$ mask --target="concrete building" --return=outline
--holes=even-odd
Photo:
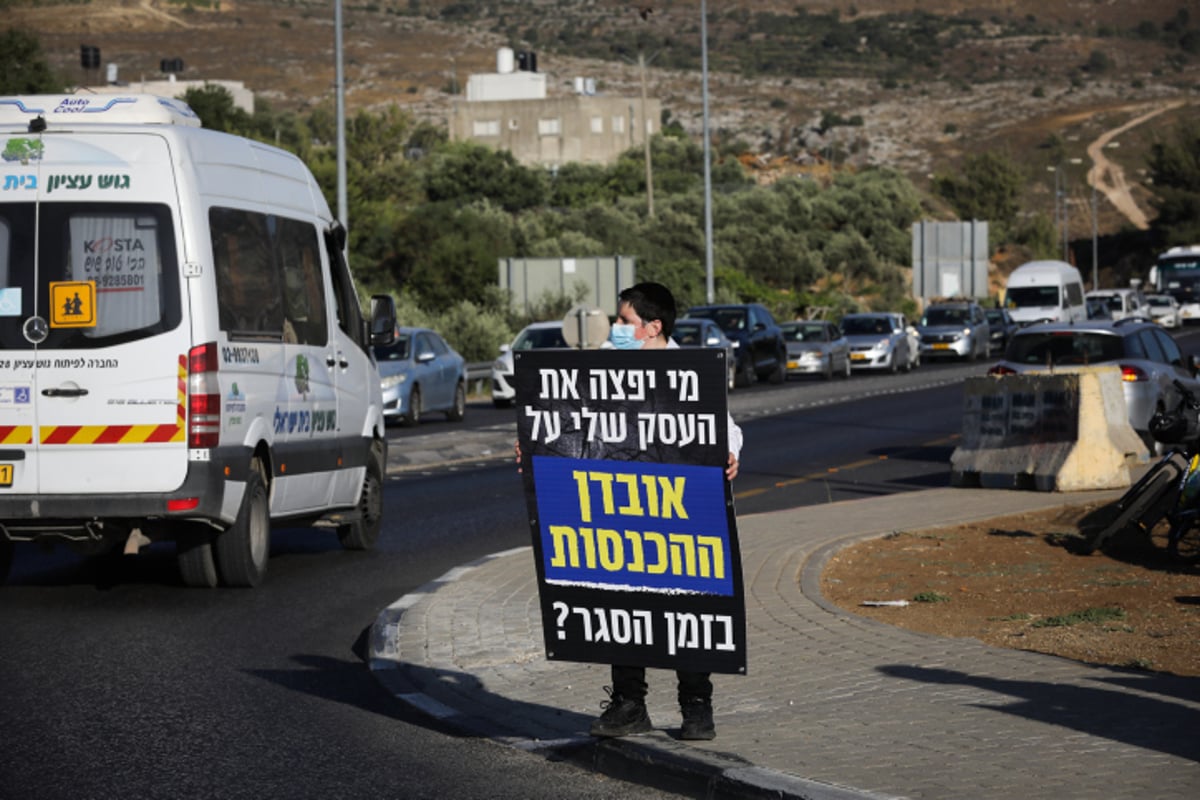
[[[230,80],[176,80],[173,75],[165,79],[141,80],[122,82],[116,82],[115,73],[111,73],[110,83],[85,87],[86,92],[94,94],[147,94],[182,99],[189,89],[202,89],[207,85],[221,86],[231,94],[234,105],[250,114],[254,114],[254,96],[252,91],[246,88],[243,82]]]
[[[660,128],[661,100],[648,98],[643,102],[642,98],[597,95],[593,80],[575,78],[573,93],[555,97],[547,96],[546,75],[536,72],[536,54],[520,53],[521,69],[513,69],[513,50],[503,47],[497,54],[497,73],[469,76],[466,99],[453,102],[449,123],[450,140],[470,140],[498,149],[509,150],[521,164],[553,167],[572,162],[611,164],[624,151],[642,144]]]

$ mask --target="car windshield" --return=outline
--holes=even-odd
[[[842,329],[848,335],[881,334],[888,334],[892,331],[887,319],[881,317],[847,317],[842,319]]]
[[[1006,302],[1018,308],[1037,307],[1055,307],[1059,305],[1059,289],[1055,286],[1029,286],[1025,287],[1010,287],[1006,292]]]
[[[1096,331],[1051,331],[1016,335],[1012,340],[1005,355],[1006,360],[1023,364],[1092,364],[1113,361],[1124,356],[1123,340],[1120,336]]]
[[[967,313],[965,309],[953,308],[929,308],[922,317],[922,325],[927,326],[942,326],[959,325],[964,324],[967,320]]]
[[[679,345],[697,345],[702,344],[702,326],[695,323],[687,324],[681,321],[675,324],[672,336]]]
[[[824,326],[819,324],[784,324],[780,326],[786,341],[799,342],[822,342],[826,340],[824,330]]]
[[[1105,303],[1112,310],[1120,311],[1123,307],[1123,298],[1119,295],[1097,295],[1093,297],[1099,301]]]
[[[1152,295],[1147,297],[1147,300],[1150,305],[1155,306],[1167,307],[1171,305],[1171,298],[1164,296],[1156,296]]]
[[[548,328],[528,328],[520,332],[511,349],[520,351],[525,350],[551,348],[564,348],[568,346],[563,337],[561,327],[552,327]]]
[[[411,341],[409,334],[403,333],[397,334],[393,344],[386,346],[376,346],[374,349],[376,360],[381,362],[388,361],[406,360],[409,356]]]
[[[989,322],[1004,323],[1004,317],[1002,309],[989,309],[985,311],[986,318]]]
[[[744,331],[747,327],[747,314],[744,309],[736,308],[721,308],[719,309],[701,309],[689,311],[689,316],[711,319],[726,333]]]

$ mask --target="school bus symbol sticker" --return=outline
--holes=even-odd
[[[51,300],[51,328],[74,328],[95,327],[96,290],[94,281],[84,282],[53,282],[49,284]]]

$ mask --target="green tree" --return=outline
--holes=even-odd
[[[1021,168],[1007,156],[992,150],[965,159],[958,174],[942,173],[934,178],[934,190],[950,204],[962,219],[989,220],[993,240],[1002,241],[1020,209],[1020,194],[1026,178]]]
[[[521,165],[509,151],[498,151],[470,142],[457,142],[448,145],[433,156],[425,178],[425,191],[430,201],[467,203],[485,199],[510,212],[536,207],[543,203],[546,195],[546,185],[543,173]]]
[[[1156,197],[1154,204],[1159,212],[1152,226],[1165,245],[1184,245],[1200,243],[1200,124],[1193,119],[1187,119],[1179,124],[1174,133],[1173,140],[1155,143],[1152,147],[1148,164]]]
[[[250,123],[251,115],[236,105],[232,94],[225,87],[214,84],[205,84],[201,87],[188,89],[185,93],[183,99],[200,118],[205,128],[241,135],[249,133],[252,127]]]
[[[40,94],[57,93],[63,91],[63,83],[52,71],[42,50],[40,41],[34,35],[11,27],[0,34],[0,94]]]

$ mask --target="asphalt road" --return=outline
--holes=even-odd
[[[386,525],[377,551],[345,553],[330,533],[307,530],[275,532],[266,584],[255,590],[189,590],[179,586],[171,547],[154,546],[137,558],[82,559],[66,551],[42,552],[22,545],[10,585],[0,590],[0,735],[7,751],[0,761],[0,798],[115,797],[490,797],[657,797],[657,793],[489,744],[446,735],[435,723],[398,705],[376,684],[361,660],[362,635],[381,608],[455,566],[529,541],[520,482],[511,461],[499,457],[482,465],[439,466],[404,473],[388,482],[385,495]],[[730,402],[746,434],[742,473],[735,486],[739,514],[943,484],[958,425],[962,378],[985,370],[987,365],[946,365],[899,376],[856,376],[848,381],[808,382],[735,391]],[[414,431],[394,431],[393,448],[455,431],[455,426],[434,421]],[[496,427],[504,444],[504,413],[473,404],[465,424]]]

